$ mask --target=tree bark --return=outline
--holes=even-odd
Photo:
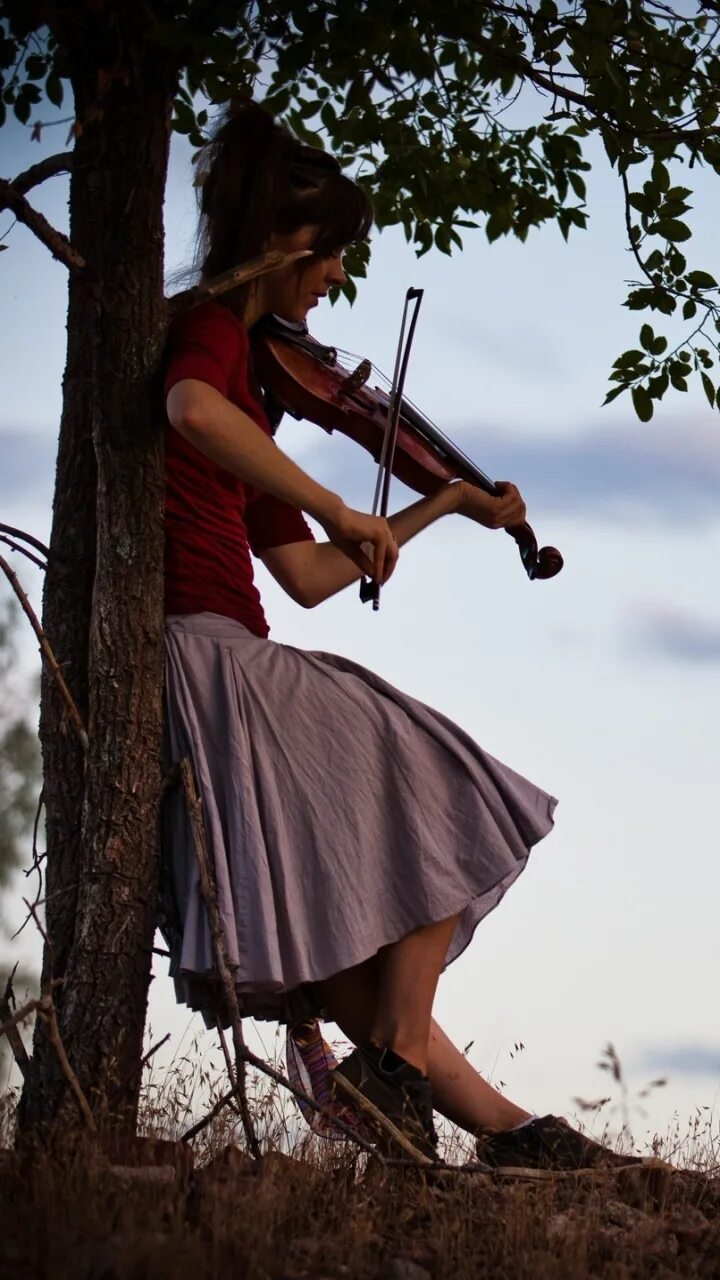
[[[44,600],[44,625],[88,729],[90,745],[86,760],[68,724],[54,686],[44,680],[41,720],[47,819],[47,924],[49,943],[42,968],[63,982],[55,991],[61,1037],[78,1080],[99,1119],[132,1128],[139,1094],[143,1035],[157,898],[156,814],[160,782],[163,633],[161,420],[152,382],[164,339],[163,258],[163,207],[176,69],[168,52],[154,49],[147,39],[145,8],[132,0],[121,6],[102,4],[86,10],[86,22],[62,33],[69,52],[79,132],[71,181],[71,240],[90,266],[87,278],[70,280],[68,343],[49,565]],[[23,1129],[77,1120],[77,1110],[40,1026],[20,1112]]]

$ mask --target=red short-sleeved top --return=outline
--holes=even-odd
[[[168,615],[212,611],[238,620],[256,635],[267,637],[269,630],[253,575],[251,552],[257,556],[271,548],[314,538],[299,509],[242,482],[205,456],[166,422],[165,443],[166,500],[165,505],[165,610]],[[248,333],[239,318],[222,304],[211,302],[193,309],[174,326],[170,339],[165,376],[165,396],[176,382],[190,377],[210,384],[271,435],[268,420],[251,387]]]

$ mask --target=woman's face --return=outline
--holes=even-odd
[[[299,323],[304,322],[310,310],[318,305],[320,298],[325,297],[331,287],[344,285],[346,278],[342,265],[343,247],[338,247],[337,251],[322,257],[316,256],[293,263],[286,268],[271,273],[263,278],[263,309],[265,313],[275,314],[286,320]],[[295,232],[283,235],[273,234],[267,247],[289,253],[299,250],[311,248],[318,234],[318,226],[303,226]]]

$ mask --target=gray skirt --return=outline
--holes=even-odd
[[[322,1014],[312,984],[363,961],[420,926],[459,916],[445,959],[446,966],[466,948],[478,923],[495,907],[526,864],[530,849],[551,830],[554,799],[487,753],[452,722],[355,663],[336,655],[302,650],[257,637],[236,621],[210,612],[167,619],[166,738],[168,764],[191,757],[202,800],[207,842],[214,865],[223,928],[243,1013],[288,1022]],[[181,791],[168,795],[163,822],[165,909],[177,997],[215,1022],[218,1013],[211,940],[200,891],[192,838]]]

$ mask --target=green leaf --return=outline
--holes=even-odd
[[[655,337],[652,327],[648,324],[644,324],[641,328],[640,333],[640,341],[642,346],[645,351],[652,354]]]
[[[654,233],[662,236],[667,240],[673,243],[685,241],[691,238],[692,233],[689,227],[681,221],[674,219],[662,219],[654,224],[653,231]]]
[[[687,281],[694,287],[700,289],[707,289],[717,287],[717,282],[713,276],[706,272],[701,270],[695,270],[687,273]]]
[[[63,100],[63,86],[59,77],[55,71],[51,70],[45,82],[45,90],[49,100],[56,107],[61,107]]]
[[[625,369],[633,366],[645,359],[645,353],[637,349],[631,349],[624,352],[614,363],[614,367],[620,369]]]
[[[652,418],[654,409],[652,398],[643,386],[632,387],[632,397],[634,406],[638,417],[641,421],[646,422]]]
[[[661,191],[667,191],[670,187],[670,178],[668,170],[661,160],[657,159],[654,163],[652,169],[652,183]]]
[[[682,309],[683,319],[691,319],[697,314],[697,305],[691,298],[685,301]]]
[[[31,105],[28,98],[20,94],[14,103],[14,112],[16,117],[22,124],[26,124],[30,118],[31,110]]]
[[[701,379],[709,404],[712,409],[715,406],[716,398],[715,388],[710,378],[705,372],[701,372]]]
[[[608,392],[603,402],[603,407],[611,402],[628,389],[626,385],[622,385],[611,388]]]
[[[669,377],[667,371],[663,370],[657,377],[650,378],[648,382],[648,391],[652,398],[658,400],[662,399],[668,388],[669,384]]]

